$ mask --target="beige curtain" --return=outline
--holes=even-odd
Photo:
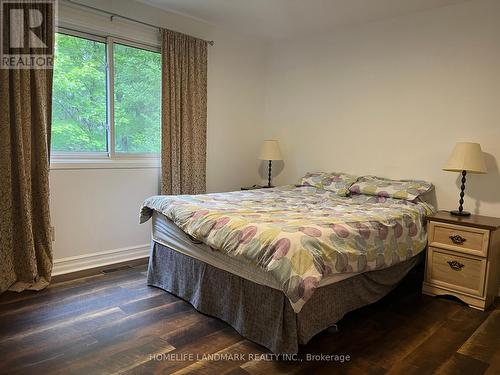
[[[161,157],[162,175],[162,194],[195,194],[205,192],[206,166],[207,93],[207,42],[184,34],[163,29],[161,33],[162,39],[162,153]]]
[[[18,291],[26,289],[37,290],[43,289],[50,281],[52,265],[52,255],[50,233],[49,202],[49,156],[51,109],[52,69],[0,69],[0,294],[8,289]],[[53,47],[54,37],[52,9],[40,2],[38,9],[44,14],[43,40]]]

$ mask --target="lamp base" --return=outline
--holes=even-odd
[[[470,216],[471,214],[471,213],[466,211],[452,210],[454,211],[450,211],[451,216],[452,215],[459,216]]]

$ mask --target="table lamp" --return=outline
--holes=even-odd
[[[480,144],[468,142],[460,142],[455,145],[452,153],[443,169],[446,171],[461,172],[462,174],[460,198],[458,210],[451,211],[451,215],[465,216],[469,216],[471,212],[464,211],[463,208],[466,177],[467,172],[482,174],[487,173],[487,171],[483,153],[481,149]]]
[[[268,188],[272,187],[271,183],[271,179],[272,161],[275,160],[282,160],[282,157],[278,141],[276,140],[266,140],[262,143],[258,159],[263,160],[269,160],[268,171]]]

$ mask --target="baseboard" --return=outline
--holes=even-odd
[[[105,251],[86,254],[78,256],[55,259],[53,267],[52,276],[60,275],[88,269],[109,265],[141,258],[148,257],[150,252],[150,244],[142,245],[116,249]]]

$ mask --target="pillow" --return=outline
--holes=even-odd
[[[356,181],[349,189],[351,193],[358,194],[373,195],[377,196],[408,200],[412,201],[421,195],[431,190],[433,187],[432,183],[418,180],[393,180],[372,176],[363,176]]]
[[[303,186],[311,186],[322,189],[326,190],[331,191],[340,196],[347,196],[349,193],[349,187],[357,180],[357,176],[349,175],[349,174],[330,172],[332,173],[320,172],[309,172],[303,177],[302,177],[299,184]]]

